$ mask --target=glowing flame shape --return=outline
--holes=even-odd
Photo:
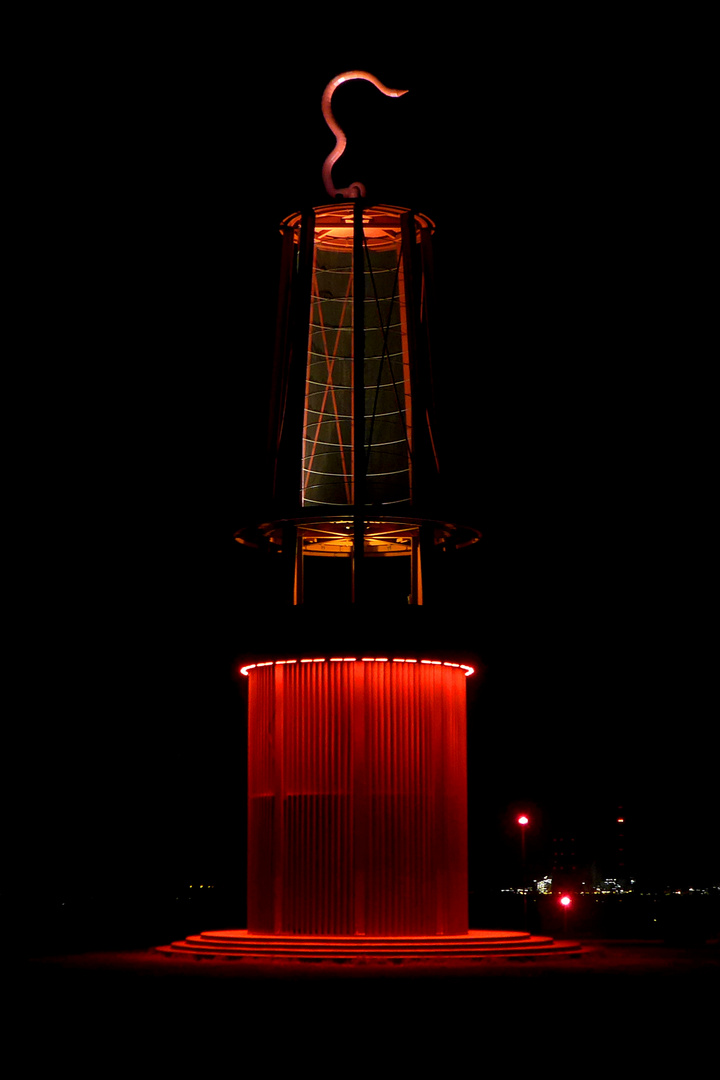
[[[358,181],[343,189],[336,189],[332,181],[332,168],[344,151],[347,141],[344,133],[336,121],[331,108],[331,99],[336,88],[345,82],[358,79],[369,81],[386,96],[397,97],[404,95],[408,91],[390,89],[370,73],[356,70],[341,74],[332,79],[325,89],[322,100],[322,111],[326,122],[336,137],[336,145],[325,161],[322,170],[324,185],[329,195],[333,198],[340,196],[350,199],[366,196],[365,186]]]

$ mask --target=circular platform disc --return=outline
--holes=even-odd
[[[164,955],[190,955],[198,957],[257,958],[288,960],[346,960],[359,959],[416,960],[481,959],[495,957],[529,958],[534,956],[577,955],[582,951],[579,942],[561,941],[520,931],[470,930],[467,935],[422,937],[348,937],[259,934],[249,934],[246,929],[207,931],[156,949]]]

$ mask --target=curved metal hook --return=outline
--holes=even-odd
[[[335,188],[332,181],[332,167],[344,151],[347,141],[344,133],[335,120],[331,106],[331,98],[336,88],[346,81],[361,79],[369,81],[386,96],[397,97],[404,95],[408,91],[389,89],[378,79],[370,73],[356,70],[341,74],[332,79],[325,89],[322,100],[322,111],[326,122],[336,137],[336,146],[324,162],[322,173],[325,187],[329,195],[334,198],[339,195],[352,199],[365,196],[366,192],[364,185],[356,181],[348,187],[341,189]]]

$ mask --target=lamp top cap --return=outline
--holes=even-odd
[[[348,199],[364,198],[366,194],[365,186],[357,181],[344,188],[335,188],[332,178],[332,168],[344,151],[347,142],[346,137],[336,120],[332,111],[331,102],[333,94],[339,85],[357,79],[368,81],[387,97],[401,97],[408,91],[388,88],[375,76],[365,71],[353,70],[338,75],[329,82],[325,89],[322,100],[322,109],[325,120],[336,138],[336,145],[325,161],[322,172],[324,185],[331,198],[342,196]]]

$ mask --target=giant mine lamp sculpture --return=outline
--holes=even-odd
[[[330,107],[334,90],[347,80],[366,79],[389,98],[402,95],[366,72],[352,71],[333,78],[323,96],[323,113],[337,141],[322,170],[331,203],[290,215],[281,224],[282,247],[271,429],[268,516],[237,531],[237,541],[256,547],[264,576],[275,588],[277,603],[240,670],[248,680],[248,860],[247,929],[209,932],[173,944],[169,951],[273,956],[442,955],[553,947],[553,942],[518,932],[473,932],[468,929],[466,682],[474,667],[442,613],[459,550],[479,539],[478,531],[449,519],[443,507],[431,390],[432,222],[420,212],[368,202],[363,184],[336,189],[331,173],[346,143]]]

